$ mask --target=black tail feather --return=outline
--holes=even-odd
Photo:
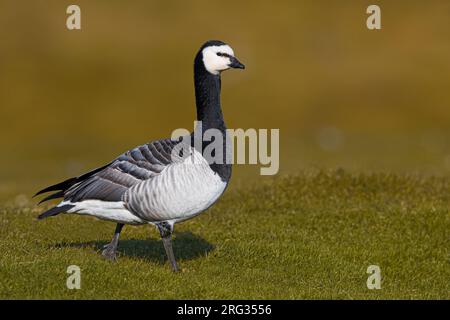
[[[64,191],[59,191],[57,192],[52,194],[46,197],[39,202],[38,205],[46,201],[53,199],[61,198],[64,197]]]
[[[36,193],[33,197],[35,197],[38,195],[48,192],[52,191],[65,190],[77,182],[78,178],[71,178],[62,182],[48,187],[43,189]]]
[[[64,206],[60,206],[54,207],[45,212],[38,216],[38,218],[39,220],[52,216],[58,215],[59,213],[66,212],[75,206],[73,205],[62,205]]]
[[[110,162],[109,164],[93,170],[82,175],[78,177],[74,177],[66,180],[57,184],[53,185],[43,189],[36,193],[33,197],[35,197],[41,194],[46,193],[52,191],[60,191],[40,201],[39,204],[48,200],[63,197],[66,190],[67,190],[74,185],[88,178],[109,166]]]

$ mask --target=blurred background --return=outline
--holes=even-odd
[[[82,0],[72,1],[50,0],[21,1],[1,0],[0,5],[0,199],[10,199],[18,194],[30,195],[42,187],[101,165],[134,146],[170,135],[174,128],[192,128],[195,115],[193,80],[193,59],[200,45],[208,39],[219,39],[231,44],[238,58],[248,67],[245,71],[230,71],[223,75],[222,104],[228,128],[280,128],[280,173],[292,173],[300,170],[338,168],[354,172],[378,171],[446,176],[450,175],[450,1],[298,1],[142,1]],[[232,185],[265,178],[259,175],[259,166],[236,166]],[[382,9],[382,30],[372,31],[366,28],[366,7],[377,3]],[[66,30],[66,9],[71,3],[81,6],[81,30]]]

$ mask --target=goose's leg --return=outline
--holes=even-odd
[[[156,224],[159,230],[165,250],[169,261],[171,265],[174,272],[175,272],[179,271],[175,258],[173,251],[172,244],[172,240],[173,224],[166,222],[161,222]]]
[[[104,246],[104,250],[102,252],[102,256],[107,259],[112,261],[116,261],[117,260],[116,253],[118,245],[120,234],[121,231],[124,225],[125,224],[119,223],[118,223],[116,227],[114,235],[111,242],[108,244]]]

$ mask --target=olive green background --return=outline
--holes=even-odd
[[[290,172],[311,167],[325,168],[336,167],[359,171],[387,171],[447,175],[450,171],[450,22],[450,2],[441,1],[375,1],[382,8],[382,30],[370,31],[366,27],[368,1],[76,1],[81,8],[82,31],[66,30],[66,8],[72,1],[42,1],[2,1],[0,5],[0,143],[3,151],[0,160],[0,191],[21,190],[26,183],[26,191],[100,165],[133,146],[167,136],[176,128],[192,128],[195,114],[192,75],[193,58],[199,46],[207,39],[220,39],[230,44],[247,67],[245,71],[228,71],[223,76],[223,108],[229,128],[281,128],[281,171]],[[235,180],[241,175],[259,179],[258,167],[236,169]]]

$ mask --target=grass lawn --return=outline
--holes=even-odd
[[[122,234],[119,262],[113,263],[103,260],[99,254],[100,248],[110,240],[116,225],[82,216],[63,215],[38,222],[35,218],[43,209],[26,200],[16,205],[6,204],[0,208],[0,298],[51,298],[74,299],[92,298],[185,299],[305,299],[411,299],[450,298],[450,269],[449,264],[450,234],[450,178],[426,178],[385,174],[355,175],[340,171],[321,172],[317,171],[276,178],[260,185],[238,187],[228,191],[218,203],[198,218],[176,225],[174,248],[182,272],[175,274],[170,271],[158,233],[153,226],[125,227]],[[368,265],[377,265],[381,268],[382,284],[381,290],[369,290],[366,285]],[[81,267],[81,290],[68,290],[66,286],[67,268],[71,264]]]

